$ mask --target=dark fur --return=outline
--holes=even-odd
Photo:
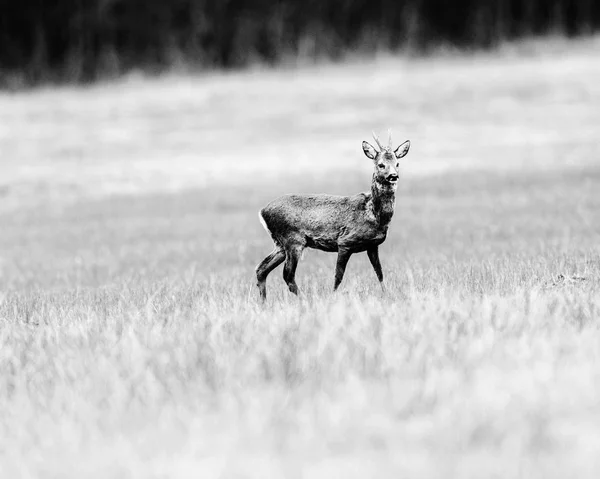
[[[298,261],[305,247],[338,253],[334,285],[334,291],[342,281],[347,262],[352,254],[366,251],[379,280],[383,283],[383,276],[377,248],[386,238],[389,224],[394,214],[396,182],[390,182],[390,178],[397,178],[397,159],[389,148],[378,152],[369,150],[370,144],[362,145],[366,155],[374,160],[375,166],[370,193],[362,193],[352,196],[337,196],[324,194],[302,195],[285,195],[274,200],[261,210],[260,214],[275,243],[275,250],[257,266],[256,271],[259,290],[262,298],[266,299],[266,278],[271,271],[285,261],[283,277],[292,293],[297,294],[298,288],[295,282],[295,273]],[[404,156],[408,150],[408,145],[404,150],[396,155]]]

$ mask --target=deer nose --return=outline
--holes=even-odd
[[[387,175],[387,180],[390,181],[397,181],[399,177],[398,176],[398,175],[394,173]]]

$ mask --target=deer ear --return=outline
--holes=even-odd
[[[367,157],[371,159],[375,159],[377,152],[374,147],[364,140],[362,143],[362,147],[364,152]]]
[[[407,141],[401,144],[394,152],[395,155],[397,159],[399,159],[403,157],[408,153],[410,146],[410,141],[407,140]]]

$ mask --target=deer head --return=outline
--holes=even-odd
[[[384,147],[375,133],[373,131],[373,137],[379,148],[378,150],[366,141],[363,141],[362,146],[365,155],[374,162],[374,176],[375,180],[382,184],[396,187],[399,176],[399,160],[408,153],[410,146],[410,141],[406,141],[399,146],[394,151],[392,144],[391,130],[388,130],[388,145]]]

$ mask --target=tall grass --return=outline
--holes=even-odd
[[[521,206],[520,217],[499,215],[494,202],[479,202],[474,176],[447,176],[442,180],[413,180],[414,201],[432,195],[447,202],[444,217],[407,205],[382,252],[389,292],[383,294],[365,258],[353,258],[340,294],[331,294],[333,257],[310,253],[299,269],[300,299],[289,295],[277,269],[269,279],[269,299],[265,307],[259,303],[251,269],[269,249],[269,240],[254,222],[256,206],[237,199],[249,216],[229,231],[210,229],[211,222],[238,222],[237,210],[205,212],[207,221],[184,233],[214,246],[205,253],[172,246],[175,234],[185,232],[186,215],[147,238],[138,218],[140,235],[132,240],[145,259],[135,260],[125,243],[111,252],[82,255],[77,265],[65,266],[59,257],[51,256],[32,285],[5,293],[0,308],[0,369],[4,371],[0,383],[2,470],[14,476],[165,477],[331,477],[332,471],[345,477],[394,477],[401,473],[437,477],[520,477],[526,468],[528,477],[558,477],[574,469],[582,477],[595,475],[597,373],[600,270],[597,225],[580,237],[570,202],[555,203],[553,223],[548,221],[534,201]],[[478,213],[464,218],[461,195],[444,196],[439,193],[450,184],[460,186]],[[558,200],[570,184],[557,180],[547,195]],[[523,181],[533,193],[548,180],[536,177]],[[511,177],[493,181],[497,188],[515,192]],[[123,203],[119,214],[131,220],[132,204]],[[583,214],[598,210],[597,197],[592,197]],[[98,274],[105,262],[116,265],[111,273]],[[37,272],[37,264],[24,261],[22,270]],[[107,224],[103,236],[108,245],[113,232]],[[598,185],[597,171],[582,173]],[[148,223],[157,213],[149,202]],[[238,256],[241,237],[248,249]],[[564,227],[573,233],[565,244]],[[202,205],[204,192],[195,200]]]
[[[597,161],[598,88],[595,63],[575,49],[568,55],[527,60],[490,57],[436,62],[378,62],[325,69],[120,83],[85,89],[64,89],[0,96],[2,172],[0,184],[0,477],[225,477],[380,477],[598,477],[598,385],[600,286],[600,176]],[[399,188],[397,210],[381,252],[388,293],[383,293],[365,255],[352,256],[339,294],[331,293],[335,255],[309,251],[298,269],[299,299],[289,294],[278,269],[268,278],[268,303],[259,304],[253,269],[273,246],[255,216],[260,206],[278,193],[318,191],[349,194],[368,188],[371,167],[359,149],[365,134],[390,123],[399,137],[414,140]]]

